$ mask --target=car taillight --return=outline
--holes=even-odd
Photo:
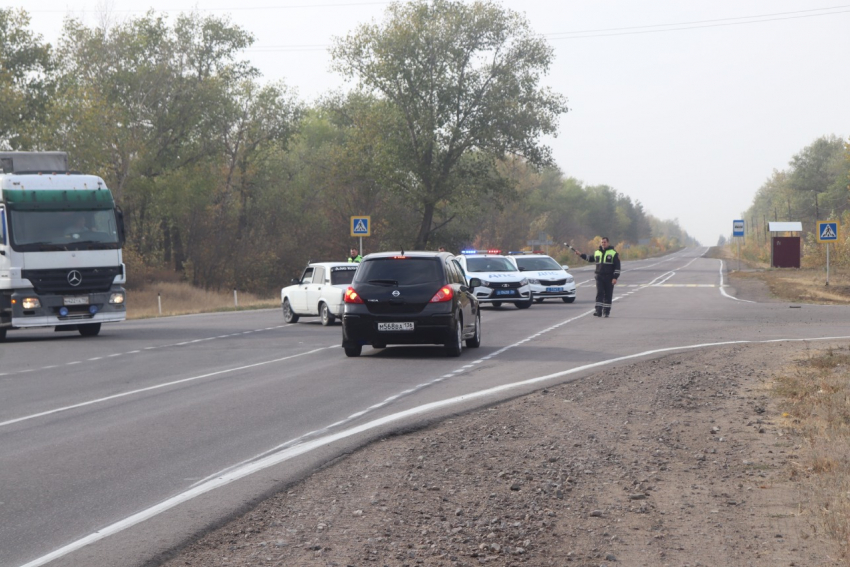
[[[352,303],[363,304],[364,302],[357,292],[352,287],[348,287],[344,295],[344,303]]]
[[[433,296],[430,302],[441,302],[450,301],[453,297],[453,289],[449,286],[444,286]]]

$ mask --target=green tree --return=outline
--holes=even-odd
[[[497,174],[496,161],[508,155],[520,156],[536,166],[551,163],[550,150],[538,142],[541,136],[555,134],[559,115],[567,111],[564,98],[540,86],[540,79],[550,68],[553,52],[543,39],[532,32],[525,17],[486,1],[467,3],[456,0],[420,0],[390,5],[384,23],[362,25],[346,37],[337,39],[331,51],[335,68],[349,78],[356,78],[363,92],[376,94],[388,103],[382,123],[384,148],[381,154],[386,185],[414,201],[420,215],[414,247],[425,248],[438,226],[435,219],[447,224],[453,217],[444,213],[460,201],[506,191],[505,179]]]
[[[0,147],[18,150],[35,149],[35,133],[40,122],[45,119],[45,111],[54,89],[54,63],[51,46],[42,42],[41,37],[28,30],[30,19],[26,11],[0,7]]]

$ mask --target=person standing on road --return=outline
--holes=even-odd
[[[607,237],[603,237],[599,248],[592,257],[575,250],[576,255],[586,261],[596,263],[595,276],[597,292],[594,317],[609,317],[613,298],[613,289],[620,275],[621,264],[617,251],[610,245]]]
[[[357,248],[352,247],[350,250],[350,255],[348,259],[348,263],[358,263],[362,261],[362,257]]]

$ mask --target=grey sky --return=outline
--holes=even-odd
[[[846,139],[850,131],[850,75],[846,70],[850,48],[850,5],[826,0],[586,0],[582,2],[547,0],[502,0],[502,6],[527,14],[533,28],[556,48],[556,61],[545,82],[569,99],[570,112],[562,118],[558,139],[548,140],[560,169],[588,184],[606,184],[640,202],[649,213],[664,219],[678,218],[682,227],[705,244],[715,244],[719,235],[731,235],[732,223],[751,203],[756,191],[775,169],[786,169],[792,156],[820,136],[834,134]],[[170,14],[197,9],[203,13],[225,15],[256,36],[255,46],[244,54],[261,70],[266,80],[283,80],[308,101],[343,84],[341,77],[330,72],[327,50],[331,38],[349,32],[359,23],[381,18],[388,3],[353,0],[112,0],[107,2],[54,0],[0,1],[0,7],[26,7],[32,16],[32,28],[53,43],[59,37],[63,18],[69,14],[92,26],[102,21],[105,5],[112,21],[119,21],[149,8]]]

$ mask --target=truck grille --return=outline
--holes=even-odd
[[[36,292],[40,294],[71,294],[101,292],[109,291],[115,277],[121,274],[121,266],[112,267],[47,269],[37,270],[22,270],[21,275],[32,283]],[[77,272],[80,280],[79,284],[75,286],[71,282],[76,280],[77,274],[72,272]]]

